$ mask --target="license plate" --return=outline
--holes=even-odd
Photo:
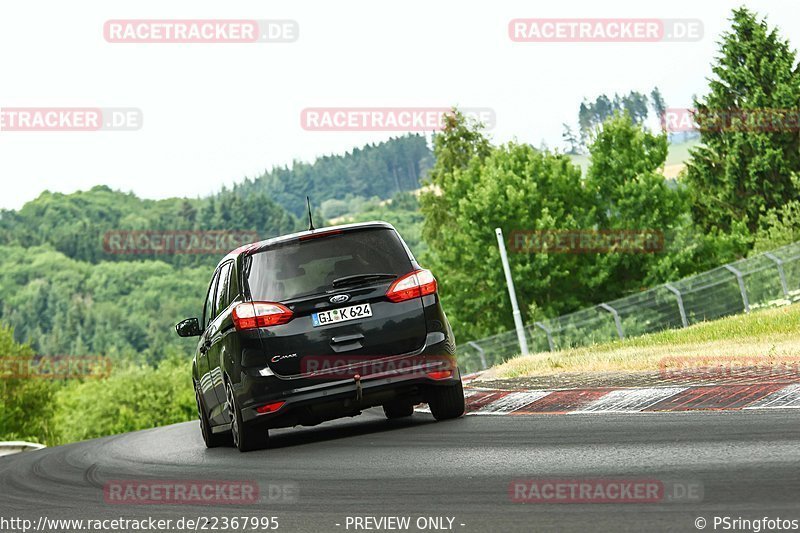
[[[321,312],[311,314],[314,327],[335,323],[358,319],[372,316],[371,308],[369,303],[365,303],[358,305]]]

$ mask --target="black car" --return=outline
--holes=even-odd
[[[438,297],[437,282],[430,271],[421,268],[396,230],[388,223],[374,222],[320,228],[263,241],[234,250],[219,263],[209,284],[202,319],[190,318],[175,326],[180,337],[200,336],[193,364],[193,377],[203,438],[209,448],[232,441],[242,452],[267,446],[269,428],[314,425],[326,420],[360,414],[363,409],[382,406],[388,419],[411,416],[416,404],[426,402],[436,420],[455,419],[464,413],[464,395],[455,356],[455,339]]]

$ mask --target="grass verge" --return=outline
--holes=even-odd
[[[684,329],[670,330],[610,343],[551,352],[538,353],[511,359],[489,371],[490,378],[510,378],[554,374],[564,372],[594,372],[659,370],[660,363],[667,358],[690,358],[700,363],[712,365],[716,362],[729,362],[731,358],[749,359],[753,358],[776,359],[783,361],[800,361],[800,305],[789,305],[697,324]]]

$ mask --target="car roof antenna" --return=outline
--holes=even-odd
[[[313,224],[312,213],[310,205],[310,200],[308,196],[306,197],[307,203],[308,220],[309,224],[308,231],[311,231],[315,229]]]

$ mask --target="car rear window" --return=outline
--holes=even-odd
[[[332,282],[339,278],[362,274],[392,274],[398,276],[412,271],[410,259],[396,231],[386,228],[347,231],[343,233],[286,244],[254,254],[245,260],[245,275],[253,301],[283,301],[333,290]]]

